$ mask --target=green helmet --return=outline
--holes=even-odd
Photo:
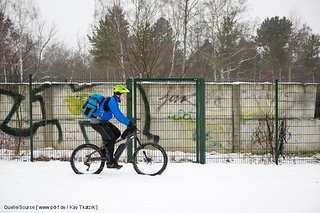
[[[115,93],[122,93],[120,94],[125,93],[131,92],[124,86],[122,85],[115,85],[113,91]]]

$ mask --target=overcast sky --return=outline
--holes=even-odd
[[[76,47],[78,39],[84,39],[89,32],[89,27],[93,20],[94,4],[94,0],[36,0],[37,5],[40,7],[42,18],[50,25],[54,23],[58,32],[58,38],[73,47]],[[281,17],[284,16],[288,17],[291,11],[295,11],[297,15],[301,17],[303,22],[307,23],[312,28],[314,33],[320,34],[320,0],[248,0],[249,14],[252,19],[257,19],[259,24],[267,17],[272,17],[277,15]]]
[[[313,30],[314,33],[320,34],[320,24],[319,20],[320,16],[320,0],[248,0],[249,11],[253,18],[259,19],[260,23],[267,17],[272,17],[276,16],[282,17],[284,16],[289,17],[290,12],[295,11],[296,15],[298,15],[303,23],[307,23]]]
[[[46,21],[47,25],[52,25],[54,24],[58,32],[57,33],[58,38],[66,43],[69,43],[71,47],[77,47],[77,43],[78,39],[83,39],[88,33],[89,26],[93,20],[94,4],[94,0],[35,0],[36,4],[39,6],[41,13],[41,17]]]

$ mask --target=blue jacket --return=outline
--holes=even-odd
[[[127,126],[129,125],[130,121],[127,117],[123,115],[119,108],[119,103],[121,102],[119,97],[115,95],[113,95],[113,96],[109,98],[108,106],[109,110],[106,111],[105,108],[106,108],[105,105],[108,98],[104,98],[106,99],[100,105],[98,109],[94,114],[100,118],[92,118],[90,122],[93,124],[101,123],[101,120],[106,121],[112,120],[113,116],[121,123]]]

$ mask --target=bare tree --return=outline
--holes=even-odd
[[[43,54],[45,50],[54,38],[56,34],[56,30],[54,26],[53,26],[47,30],[45,23],[38,20],[36,20],[36,27],[37,27],[34,32],[35,32],[35,42],[36,58],[37,60],[33,68],[33,77],[42,72],[43,72],[42,68],[42,64]]]
[[[28,57],[27,52],[29,53],[32,51],[23,51],[26,46],[26,42],[28,42],[28,36],[24,37],[24,35],[27,35],[30,31],[28,32],[32,23],[38,16],[38,12],[35,8],[32,1],[28,2],[26,2],[21,0],[17,0],[12,2],[13,19],[16,25],[19,39],[17,45],[17,49],[19,61],[18,67],[19,71],[19,78],[20,82],[24,82],[24,60]]]
[[[15,29],[16,42],[12,44],[11,50],[16,53],[16,57],[12,59],[12,71],[16,70],[18,74],[16,79],[22,82],[26,79],[25,76],[26,73],[32,73],[35,75],[41,72],[41,61],[44,49],[48,46],[49,43],[53,38],[55,34],[55,28],[53,27],[47,29],[45,23],[40,20],[39,11],[35,4],[32,0],[28,1],[18,0],[14,0],[6,3],[5,8],[9,17],[11,18]]]
[[[188,38],[188,33],[190,29],[190,24],[193,18],[198,14],[197,12],[198,0],[184,0],[180,2],[179,8],[181,12],[182,10],[183,24],[183,52],[182,71],[182,77],[185,73],[187,68],[187,63],[186,65],[187,59],[187,52],[188,48],[187,44]]]
[[[205,4],[205,19],[207,26],[207,34],[214,47],[214,51],[212,57],[212,64],[214,72],[214,80],[218,80],[220,75],[220,80],[225,80],[225,78],[230,78],[231,72],[236,71],[242,64],[255,58],[255,56],[247,56],[246,51],[246,47],[241,47],[239,41],[246,38],[246,26],[244,22],[241,22],[241,17],[246,11],[246,0],[208,0]]]
[[[181,72],[176,74],[181,77],[185,76],[189,66],[188,63],[188,59],[192,53],[192,42],[193,38],[191,36],[197,31],[198,27],[200,14],[202,5],[199,0],[180,0],[176,1],[170,0],[162,0],[163,5],[162,8],[162,14],[170,21],[173,31],[173,38],[174,44],[172,47],[172,54],[171,67],[169,75],[170,78],[174,74],[174,70],[181,64]],[[182,50],[181,58],[181,62],[179,63],[180,59],[176,58],[180,49]]]
[[[172,33],[173,39],[173,44],[171,52],[172,57],[171,58],[171,63],[170,70],[168,76],[168,77],[172,77],[174,73],[177,64],[176,55],[179,42],[179,38],[181,37],[181,28],[182,18],[179,11],[178,6],[177,7],[178,1],[173,0],[169,1],[163,0],[163,5],[161,5],[161,16],[166,17],[166,19],[170,21],[168,22],[170,23],[173,30],[173,35]]]

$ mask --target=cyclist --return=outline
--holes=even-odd
[[[121,123],[125,125],[133,131],[136,129],[136,125],[131,122],[119,109],[119,102],[126,100],[126,93],[130,92],[125,86],[119,85],[115,85],[113,89],[114,95],[110,97],[106,97],[104,101],[100,105],[96,112],[94,114],[96,118],[91,118],[90,122],[93,129],[101,135],[103,142],[106,146],[107,150],[106,154],[107,160],[107,168],[113,168],[118,169],[122,168],[122,165],[119,165],[114,158],[114,149],[116,140],[120,137],[121,133],[119,129],[114,125],[110,121],[113,116]]]

